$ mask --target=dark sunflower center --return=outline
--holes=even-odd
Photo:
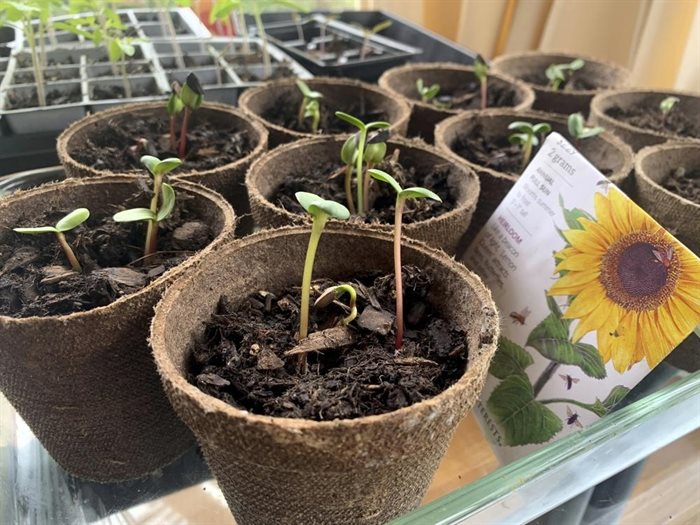
[[[600,281],[603,285],[609,298],[627,310],[643,311],[656,309],[672,296],[680,271],[680,262],[671,245],[663,238],[650,232],[641,231],[624,235],[610,246],[601,261]]]

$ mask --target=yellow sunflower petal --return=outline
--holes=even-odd
[[[584,335],[592,331],[596,331],[603,328],[609,329],[610,325],[613,324],[610,318],[611,308],[599,307],[595,309],[587,315],[581,318],[573,332],[571,341],[574,343],[578,342]]]
[[[619,236],[614,228],[610,232],[607,226],[584,218],[580,218],[579,221],[589,236],[606,249],[610,245],[616,240]]]
[[[638,312],[626,312],[621,318],[618,324],[616,331],[619,337],[617,345],[613,347],[611,359],[614,367],[618,372],[623,373],[628,369],[631,364],[640,360],[643,358],[643,351],[640,347],[637,352],[637,322]]]
[[[651,369],[663,360],[670,350],[670,345],[663,333],[659,329],[659,322],[655,311],[649,311],[640,313],[640,327],[642,331],[640,340],[644,349],[644,353],[648,364]]]
[[[691,330],[700,323],[700,317],[696,311],[692,308],[677,294],[676,294],[670,298],[667,303],[670,307],[670,311],[679,328],[689,331]]]
[[[626,234],[634,231],[630,223],[628,210],[630,203],[625,195],[616,188],[611,187],[608,194],[608,198],[610,203],[611,213],[614,223],[620,235]]]
[[[602,285],[597,280],[585,288],[577,295],[566,310],[563,317],[569,319],[581,318],[600,306],[603,301],[613,304],[606,298]]]
[[[676,322],[671,313],[670,305],[666,304],[658,308],[657,312],[660,329],[666,334],[668,339],[675,348],[686,336],[687,332],[682,330]]]
[[[600,193],[594,193],[594,199],[595,215],[598,222],[606,227],[608,231],[618,237],[621,235],[616,226],[613,217],[610,200],[607,197]]]
[[[605,243],[597,239],[592,238],[590,234],[585,230],[577,230],[573,229],[571,230],[567,230],[563,232],[564,236],[571,245],[582,252],[601,256],[605,253],[607,246]]]
[[[557,281],[550,289],[548,293],[550,295],[577,295],[580,291],[591,283],[597,280],[600,274],[600,271],[596,269],[590,269],[582,272],[572,271],[561,277]]]
[[[600,256],[585,253],[581,253],[576,255],[568,256],[556,266],[556,271],[558,272],[562,270],[570,270],[583,271],[599,267],[601,260]]]

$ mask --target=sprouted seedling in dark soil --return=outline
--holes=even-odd
[[[343,325],[346,326],[356,318],[358,313],[356,303],[357,295],[353,286],[349,284],[340,284],[342,285],[333,286],[325,289],[315,302],[313,307],[320,309],[327,307],[332,303],[340,299],[343,295],[347,293],[349,297],[349,307],[350,311],[348,315],[339,322]]]
[[[31,234],[54,233],[73,270],[77,272],[82,272],[82,268],[75,254],[65,238],[65,233],[75,228],[86,221],[90,215],[89,209],[83,208],[78,208],[65,216],[56,223],[55,226],[30,227],[14,228],[15,232],[23,234]]]
[[[552,64],[546,68],[545,74],[549,82],[548,87],[555,90],[558,90],[563,82],[567,81],[567,76],[571,76],[574,72],[583,68],[585,64],[584,60],[576,57],[572,62],[563,64]]]
[[[344,165],[344,187],[348,206],[350,213],[354,215],[356,212],[352,195],[351,181],[353,169],[353,163],[356,161],[357,149],[356,145],[357,141],[357,135],[351,135],[342,146],[340,156]]]
[[[478,54],[473,65],[475,75],[479,81],[480,85],[480,109],[484,110],[487,106],[487,95],[488,85],[487,87],[489,67],[482,55]]]
[[[175,205],[175,192],[171,185],[162,181],[165,175],[182,164],[179,158],[169,158],[162,160],[149,155],[141,157],[141,161],[153,177],[153,194],[151,199],[150,208],[135,208],[122,211],[113,216],[113,220],[117,222],[129,222],[144,221],[148,222],[144,253],[144,258],[149,259],[157,250],[158,224],[167,218],[173,210]]]
[[[659,108],[662,114],[662,119],[664,124],[669,114],[680,100],[678,97],[670,96],[663,99],[659,104]]]
[[[421,97],[421,102],[427,103],[434,99],[439,94],[440,88],[440,84],[433,84],[430,86],[425,85],[423,79],[419,78],[416,82],[416,88],[420,97]]]
[[[412,187],[404,189],[398,183],[392,176],[385,172],[377,169],[372,169],[369,174],[375,179],[385,183],[392,187],[396,193],[394,233],[394,260],[395,282],[396,310],[396,337],[395,344],[396,352],[399,353],[403,347],[404,326],[403,313],[403,295],[402,276],[401,253],[401,239],[402,217],[404,204],[407,199],[429,198],[441,202],[441,198],[433,192],[425,188],[419,187]]]
[[[339,118],[351,124],[359,129],[359,135],[355,142],[357,151],[355,157],[357,204],[357,213],[362,217],[365,212],[365,203],[364,198],[365,194],[363,186],[364,178],[363,163],[365,160],[365,153],[367,145],[368,132],[374,129],[385,129],[391,127],[390,123],[382,121],[371,122],[366,124],[357,118],[344,112],[336,111],[335,115]]]
[[[184,104],[183,104],[179,93],[181,88],[178,82],[172,82],[172,92],[167,102],[166,108],[170,120],[169,133],[170,149],[174,152],[177,148],[177,133],[176,128],[177,116],[184,108]]]
[[[358,24],[353,24],[362,30],[364,36],[362,45],[360,53],[360,59],[364,60],[367,54],[370,49],[370,39],[375,35],[384,30],[388,28],[392,25],[392,20],[385,20],[369,28],[363,26]]]
[[[518,121],[514,121],[508,125],[508,130],[516,130],[516,133],[511,134],[508,139],[511,144],[517,144],[521,146],[522,154],[522,168],[526,167],[531,157],[533,148],[539,144],[551,130],[551,125],[544,123],[532,124],[528,122]]]
[[[187,77],[185,83],[180,90],[179,95],[180,100],[184,108],[184,113],[180,133],[178,155],[181,161],[185,159],[186,150],[187,134],[191,113],[199,108],[203,102],[204,96],[204,91],[199,82],[198,78],[194,73],[190,73]]]
[[[570,135],[574,138],[577,143],[581,140],[593,137],[598,135],[604,131],[604,128],[598,126],[592,127],[585,127],[585,121],[581,113],[575,113],[568,116],[568,130]]]
[[[315,194],[304,192],[297,192],[295,196],[300,205],[312,216],[313,222],[303,270],[301,297],[299,340],[303,340],[308,336],[309,322],[309,309],[311,282],[315,256],[321,235],[327,221],[331,218],[342,220],[349,219],[350,213],[346,207],[333,201],[323,199]],[[303,374],[306,370],[306,357],[303,353],[299,358],[298,367]]]
[[[302,93],[303,99],[298,112],[298,124],[301,129],[305,118],[312,118],[312,133],[315,134],[318,132],[318,127],[320,120],[320,99],[324,97],[320,92],[310,89],[308,85],[301,79],[297,79],[296,82],[297,86]]]

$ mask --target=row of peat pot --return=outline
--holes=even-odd
[[[276,291],[299,285],[309,238],[308,220],[272,199],[284,180],[338,165],[346,133],[320,136],[288,129],[265,115],[284,99],[294,115],[300,101],[293,81],[278,81],[248,91],[240,98],[241,109],[207,103],[192,115],[192,130],[204,122],[246,136],[246,153],[226,165],[175,172],[172,181],[186,212],[207,224],[209,243],[187,259],[158,274],[140,289],[99,307],[57,315],[20,317],[0,314],[1,347],[0,389],[56,461],[74,475],[103,482],[137,478],[169,463],[198,441],[238,523],[383,523],[418,506],[454,430],[478,397],[499,335],[496,307],[481,281],[453,258],[486,220],[518,177],[513,172],[500,171],[459,156],[461,140],[478,132],[488,141],[506,139],[508,122],[526,119],[549,123],[555,131],[566,132],[566,117],[528,110],[536,99],[531,88],[504,75],[502,81],[517,86],[513,107],[445,114],[433,121],[435,146],[400,137],[426,117],[415,118],[420,104],[386,90],[351,80],[319,78],[307,81],[336,109],[355,112],[358,98],[364,113],[393,124],[386,157],[409,171],[442,174],[444,195],[453,204],[435,216],[406,224],[402,249],[403,263],[424,268],[431,280],[428,302],[455,329],[465,333],[461,352],[469,351],[464,373],[440,394],[393,411],[361,418],[323,421],[265,416],[240,409],[204,393],[188,379],[193,342],[200,340],[223,295],[237,302],[260,290]],[[76,122],[58,139],[58,153],[69,180],[0,199],[0,246],[14,248],[13,257],[1,259],[1,277],[28,261],[19,248],[25,238],[13,233],[12,228],[45,220],[49,209],[63,212],[89,204],[92,224],[101,225],[136,194],[143,195],[143,169],[105,170],[99,159],[85,162],[85,145],[108,145],[113,130],[135,121],[168,123],[164,103],[147,103],[108,110]],[[697,252],[698,206],[659,186],[670,170],[682,163],[689,171],[700,168],[700,144],[689,142],[653,146],[635,155],[623,140],[607,132],[579,144],[582,153],[614,182],[635,190],[641,205]],[[331,222],[321,238],[313,274],[342,282],[364,273],[393,271],[392,224]],[[472,75],[470,67],[450,66]],[[128,151],[114,151],[114,157],[129,155]],[[255,225],[265,230],[249,235]]]

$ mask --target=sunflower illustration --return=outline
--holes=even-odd
[[[654,367],[700,323],[700,260],[618,190],[612,187],[607,195],[595,193],[595,220],[579,218],[580,228],[562,231],[568,246],[554,255],[558,263],[555,270],[562,274],[547,294],[574,296],[563,317],[579,320],[572,337],[574,343],[589,332],[596,331],[599,351],[605,363],[612,360],[615,369],[621,373],[644,358],[650,367]]]

